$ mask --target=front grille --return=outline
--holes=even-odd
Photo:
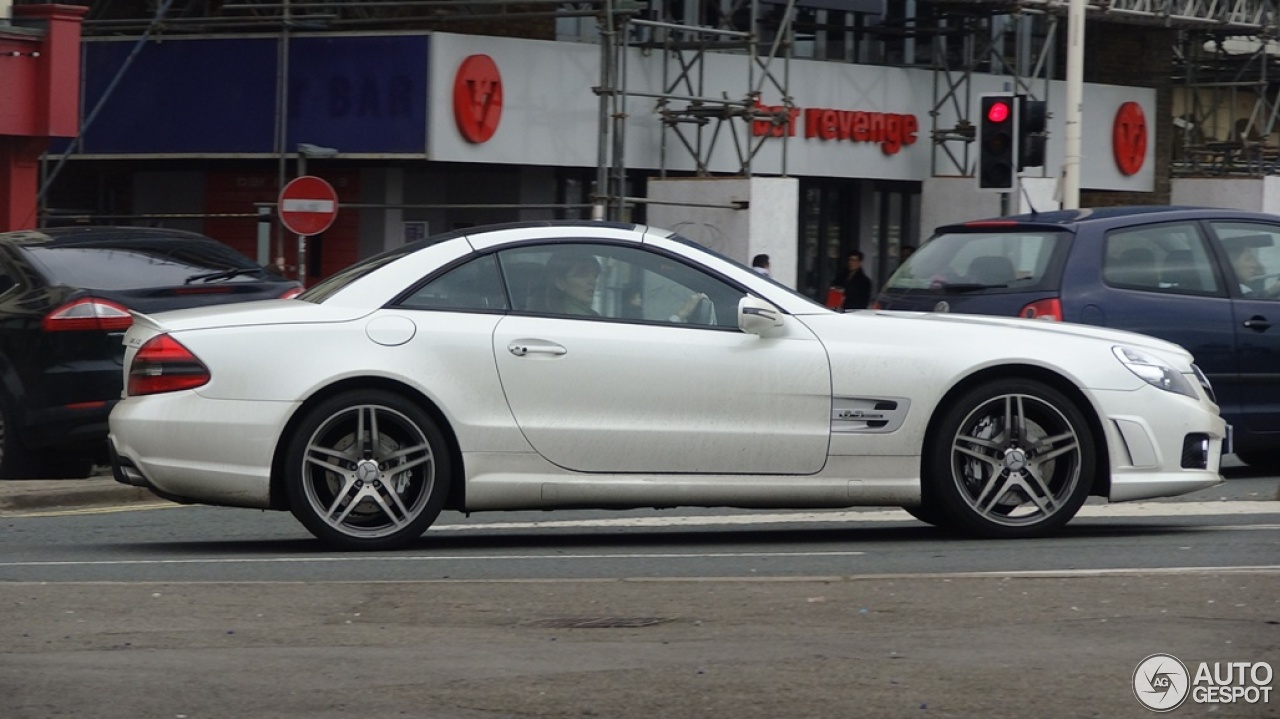
[[[1185,469],[1207,469],[1209,462],[1209,454],[1210,440],[1209,435],[1202,433],[1190,433],[1184,439],[1182,449],[1180,466]]]

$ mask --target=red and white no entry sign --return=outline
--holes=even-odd
[[[285,228],[298,235],[311,236],[322,233],[332,225],[336,217],[338,206],[338,200],[334,188],[326,181],[318,177],[308,175],[295,178],[285,185],[280,195],[278,206],[280,219]]]

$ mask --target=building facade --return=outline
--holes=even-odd
[[[624,48],[626,105],[601,121],[600,48],[590,43],[432,32],[323,33],[168,37],[164,41],[94,37],[85,42],[85,108],[95,113],[75,141],[54,145],[46,162],[69,161],[48,203],[49,222],[85,221],[163,224],[205,232],[266,263],[280,257],[296,269],[299,245],[271,219],[282,184],[302,171],[325,178],[337,189],[340,207],[336,224],[307,243],[307,278],[321,278],[362,257],[437,232],[511,220],[590,217],[597,194],[603,134],[625,155],[625,219],[648,220],[647,185],[655,179],[740,177],[744,151],[753,175],[794,179],[796,202],[793,272],[782,280],[821,300],[851,250],[863,251],[874,280],[894,269],[903,246],[916,244],[939,222],[1001,213],[999,196],[978,191],[972,177],[939,175],[933,128],[959,124],[968,108],[937,105],[937,73],[928,69],[789,58],[786,87],[759,86],[760,71],[741,53],[709,53],[700,59],[698,93],[751,100],[764,115],[719,127],[719,137],[676,138],[658,108],[673,95],[664,56],[637,48]],[[1121,106],[1143,118],[1156,118],[1158,92],[1151,88],[1089,83],[1085,89],[1085,139],[1081,186],[1100,191],[1153,195],[1156,185],[1155,139],[1137,145],[1115,129]],[[667,205],[662,217],[694,239],[713,244],[720,227]],[[971,93],[1007,91],[1008,77],[974,74]],[[1060,165],[1062,128],[1050,118],[1047,168]],[[1051,107],[1062,103],[1062,81],[1043,85]],[[1117,141],[1141,155],[1126,166],[1117,161]],[[1155,126],[1126,129],[1155,138]]]

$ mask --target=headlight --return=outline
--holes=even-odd
[[[1191,383],[1180,373],[1166,362],[1149,353],[1129,347],[1115,345],[1112,352],[1122,364],[1137,376],[1157,388],[1194,398],[1197,396]]]

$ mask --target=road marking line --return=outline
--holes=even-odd
[[[755,514],[654,517],[623,517],[574,520],[570,519],[524,522],[500,522],[467,524],[437,523],[427,531],[483,531],[509,529],[599,528],[606,527],[661,527],[809,523],[918,522],[902,509],[886,510],[764,513]],[[1280,517],[1280,503],[1272,501],[1219,501],[1215,502],[1155,502],[1099,505],[1085,505],[1075,518],[1226,516],[1261,514],[1274,514]]]
[[[695,582],[699,581],[750,582],[820,581],[827,582],[890,579],[1070,578],[1083,577],[1169,575],[1280,574],[1280,565],[1242,565],[1217,567],[1122,567],[1114,568],[894,573],[881,572],[866,574],[778,576],[620,577],[594,578],[421,579],[403,580],[319,580],[335,583],[514,583],[571,582]],[[649,554],[509,555],[445,556],[356,556],[141,560],[40,561],[0,563],[0,568],[258,564],[307,563],[312,564],[387,561],[403,562],[474,561],[585,560],[745,558],[859,556],[863,552],[768,552],[690,554],[674,553]],[[254,580],[242,581],[220,579],[181,582],[185,584],[219,583],[274,584],[311,584],[318,580]],[[118,583],[118,580],[92,580],[74,583],[88,584]],[[22,581],[7,582],[19,585]]]
[[[170,509],[191,506],[167,502],[159,502],[155,503],[141,503],[121,505],[56,509],[33,511],[20,511],[0,512],[1,517],[53,517],[87,515],[108,514],[132,511],[140,511],[160,509]]]
[[[663,559],[746,558],[865,556],[863,551],[825,551],[821,552],[726,552],[622,553],[527,555],[426,555],[422,556],[386,555],[341,555],[314,557],[199,558],[151,560],[62,560],[15,562],[0,562],[0,568],[13,567],[87,566],[136,566],[159,565],[220,564],[325,563],[342,563],[372,561],[400,562],[497,560],[501,561],[520,560],[638,559],[642,560]]]
[[[473,523],[453,523],[455,514],[446,514],[428,531],[487,531],[491,530],[622,527],[662,527],[807,523],[916,522],[904,509],[879,509],[778,512],[726,515],[628,517]],[[1168,517],[1262,515],[1274,514],[1280,517],[1280,503],[1273,501],[1241,500],[1190,502],[1139,502],[1087,505],[1082,508],[1075,518]],[[132,511],[199,507],[203,506],[163,502],[150,502],[104,507],[90,507],[0,512],[0,517],[54,517],[105,514]],[[579,510],[552,510],[568,514]]]

